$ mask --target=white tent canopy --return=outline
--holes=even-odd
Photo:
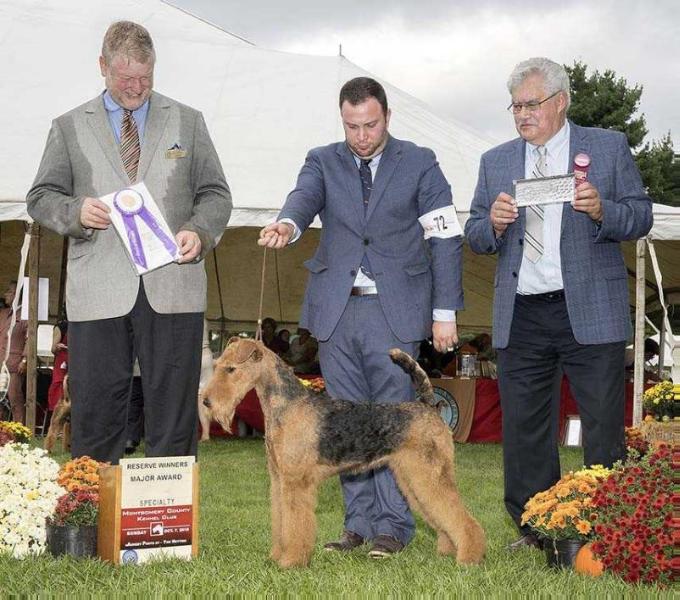
[[[97,62],[104,32],[110,23],[123,18],[145,24],[155,41],[157,56],[154,88],[203,112],[232,189],[235,209],[229,226],[262,225],[274,219],[293,183],[308,150],[344,137],[336,103],[340,85],[350,78],[370,74],[342,57],[314,57],[262,49],[160,0],[111,0],[99,3],[83,0],[0,0],[0,76],[4,90],[0,124],[4,139],[0,149],[0,220],[27,219],[24,199],[35,175],[51,120],[102,91],[103,83]],[[465,222],[475,186],[480,155],[494,142],[453,119],[437,116],[426,104],[383,81],[392,110],[391,131],[394,135],[434,149],[452,187],[461,222]],[[680,239],[680,209],[655,205],[654,239]]]
[[[148,27],[156,46],[155,89],[203,112],[232,189],[235,209],[229,226],[262,225],[273,219],[291,187],[309,149],[343,138],[337,103],[338,88],[349,78],[369,74],[343,57],[318,57],[298,55],[261,49],[159,0],[120,0],[101,2],[86,0],[0,0],[0,46],[4,59],[0,64],[0,75],[4,90],[0,126],[5,138],[0,148],[0,210],[14,218],[21,213],[23,199],[35,175],[51,120],[99,93],[104,87],[97,62],[104,32],[111,22],[121,19],[135,20]],[[439,118],[425,104],[383,81],[392,110],[391,131],[394,135],[434,149],[453,188],[457,205],[469,203],[475,184],[480,154],[493,143],[450,119]]]

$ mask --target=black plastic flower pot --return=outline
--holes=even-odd
[[[68,555],[76,557],[93,557],[97,555],[97,525],[53,525],[47,524],[46,529],[46,534],[47,548],[50,554],[54,556],[59,556]]]
[[[544,542],[544,549],[546,556],[548,565],[552,568],[558,569],[573,568],[576,556],[581,548],[585,544],[585,540],[575,539],[564,539],[558,540],[546,539]]]

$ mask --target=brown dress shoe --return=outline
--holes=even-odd
[[[326,543],[323,548],[327,551],[335,551],[348,552],[364,544],[365,542],[364,538],[353,532],[345,530],[339,540]]]
[[[404,544],[392,536],[386,535],[379,535],[373,540],[373,544],[368,554],[369,557],[377,559],[386,558],[400,551],[404,548]]]
[[[512,552],[523,549],[528,548],[535,548],[541,550],[543,547],[542,541],[537,537],[533,534],[529,533],[523,535],[519,538],[513,542],[509,544],[506,548],[507,550]]]

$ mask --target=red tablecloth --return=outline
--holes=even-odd
[[[467,442],[502,442],[502,423],[500,401],[497,380],[484,378],[477,378],[475,382],[475,406],[472,426]],[[251,390],[236,409],[235,420],[240,419],[257,431],[264,432],[264,419],[256,392]],[[567,379],[563,377],[561,391],[560,420],[560,432],[562,432],[567,416],[579,414],[577,406],[569,388]],[[625,410],[625,424],[629,427],[632,423],[633,401],[633,387],[632,383],[627,382],[625,388],[626,397]],[[211,429],[211,435],[228,435],[216,424],[212,424]],[[237,431],[235,421],[232,425],[232,431]]]
[[[468,442],[502,442],[502,423],[500,401],[497,380],[482,378],[477,378],[476,385],[475,408],[472,427],[468,438]],[[561,386],[561,395],[559,431],[562,433],[567,416],[580,414],[575,400],[571,393],[566,377],[564,377]],[[625,405],[625,422],[626,426],[632,425],[633,400],[633,384],[628,381],[625,385],[626,400]]]

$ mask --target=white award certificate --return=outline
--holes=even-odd
[[[573,173],[570,174],[540,178],[524,179],[514,181],[515,187],[515,193],[514,197],[518,207],[569,202],[573,201],[575,190],[575,177]]]
[[[110,218],[124,244],[133,265],[140,275],[177,260],[179,256],[179,250],[172,233],[159,208],[144,183],[141,182],[100,198],[111,209]]]

